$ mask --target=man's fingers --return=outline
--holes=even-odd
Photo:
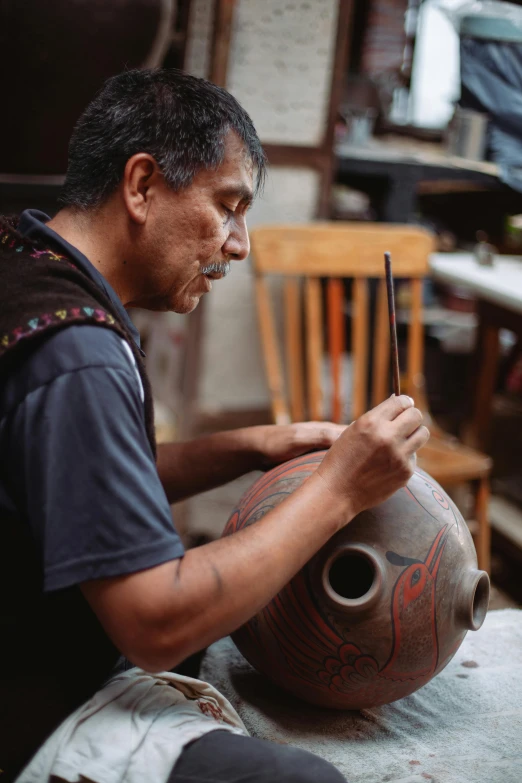
[[[406,443],[408,453],[411,454],[417,451],[425,445],[429,439],[430,433],[426,426],[422,425],[411,435],[407,438]]]
[[[321,433],[324,445],[331,445],[339,438],[342,433],[346,429],[346,425],[339,425],[331,423],[327,423],[323,425]]]
[[[296,425],[299,438],[304,442],[313,444],[315,448],[328,448],[336,441],[346,428],[346,425],[342,425],[329,422],[308,422],[304,424]]]
[[[390,421],[393,421],[405,411],[414,406],[414,402],[412,398],[406,395],[393,395],[374,408],[372,412]]]
[[[402,412],[393,422],[393,428],[398,435],[406,438],[413,434],[421,425],[423,421],[423,416],[420,410],[414,407],[410,407]]]

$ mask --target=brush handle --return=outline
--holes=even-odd
[[[395,395],[400,395],[400,378],[396,323],[395,299],[394,294],[394,287],[391,264],[391,253],[385,252],[385,270],[387,290],[388,307],[391,344],[391,357],[393,373],[393,385]]]

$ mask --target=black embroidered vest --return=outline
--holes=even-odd
[[[29,528],[17,511],[0,521],[0,781],[10,783],[49,733],[74,709],[95,691],[109,674],[119,654],[77,587],[48,594],[43,593],[41,559]],[[152,395],[141,355],[125,324],[107,296],[67,256],[26,238],[17,231],[15,221],[0,218],[0,380],[35,347],[50,334],[69,325],[86,323],[113,330],[128,343],[135,358],[145,393],[145,423],[152,450],[155,455]],[[84,641],[81,649],[70,655],[79,628]],[[71,645],[62,644],[63,639],[72,639]],[[50,660],[48,649],[57,654]],[[54,646],[46,643],[49,639],[55,640]]]
[[[0,374],[6,372],[10,362],[22,356],[25,348],[53,332],[72,324],[87,323],[114,330],[129,344],[137,364],[145,394],[145,417],[148,436],[154,455],[156,451],[154,431],[152,394],[141,355],[133,339],[110,300],[100,288],[74,264],[72,259],[22,235],[16,230],[16,220],[0,218]]]

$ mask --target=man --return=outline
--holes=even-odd
[[[249,255],[246,214],[264,174],[265,158],[250,118],[226,91],[177,71],[130,71],[110,80],[79,120],[72,138],[61,209],[53,219],[29,209],[15,222],[2,222],[0,236],[0,469],[1,569],[0,766],[12,780],[29,761],[19,780],[140,781],[342,781],[336,769],[309,754],[245,737],[229,705],[209,688],[168,673],[184,659],[235,629],[265,605],[333,534],[366,507],[378,504],[404,484],[412,474],[414,455],[429,436],[409,397],[391,398],[346,429],[322,424],[250,428],[160,447],[155,460],[151,399],[136,332],[124,309],[132,306],[189,313],[233,262]],[[255,468],[265,468],[310,450],[332,446],[316,474],[261,522],[231,537],[185,552],[171,521],[169,503],[224,483]],[[113,675],[120,654],[139,668]]]

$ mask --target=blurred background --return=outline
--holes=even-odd
[[[451,440],[491,457],[491,497],[487,500],[495,606],[522,605],[522,309],[522,7],[517,3],[450,0],[111,0],[0,0],[0,50],[2,82],[0,137],[0,213],[11,214],[32,206],[54,215],[67,161],[67,142],[76,119],[107,77],[129,67],[180,68],[228,88],[252,116],[271,163],[265,191],[251,211],[249,226],[312,222],[421,225],[435,237],[429,272],[423,281],[423,389],[432,420]],[[142,334],[156,402],[156,424],[159,439],[181,439],[216,430],[269,422],[273,420],[249,260],[236,268],[189,317],[135,311],[133,317]],[[216,537],[253,475],[173,509],[179,527],[188,544]],[[343,282],[343,419],[350,421],[352,286],[348,278]],[[396,280],[401,357],[407,350],[409,287]],[[464,483],[450,490],[473,527],[473,488]],[[276,294],[275,311],[281,321],[283,305]],[[322,318],[327,321],[327,298]]]

